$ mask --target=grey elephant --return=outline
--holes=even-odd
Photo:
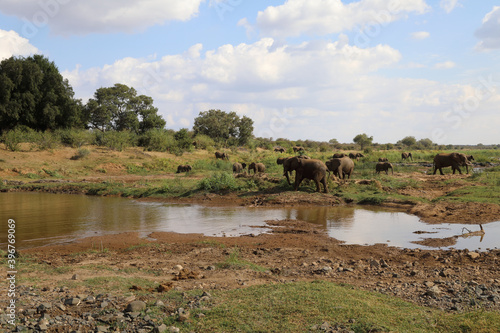
[[[347,174],[348,179],[350,179],[350,177],[353,171],[354,167],[354,163],[351,158],[347,157],[344,157],[340,158],[334,158],[329,160],[326,164],[328,168],[329,171],[331,171],[339,178],[345,179]]]
[[[191,171],[192,169],[193,168],[189,165],[179,165],[177,169],[176,173],[187,172]]]
[[[265,172],[266,167],[265,166],[263,163],[257,163],[253,162],[248,166],[249,174],[251,170],[254,170],[254,174],[258,173],[262,173]]]
[[[393,170],[393,166],[391,163],[387,162],[378,162],[375,167],[376,171],[376,173],[380,173],[381,171],[385,171],[387,175],[388,173],[388,169],[391,169],[393,175],[394,171]]]
[[[285,148],[281,147],[276,147],[275,149],[274,147],[274,152],[278,152],[283,153],[285,152]]]
[[[404,152],[401,154],[402,160],[404,160],[409,159],[413,161],[412,154],[411,152]]]
[[[299,146],[295,146],[291,148],[294,150],[292,151],[297,152],[304,151],[304,148]]]
[[[468,160],[466,155],[462,153],[458,153],[454,152],[455,153],[443,153],[437,154],[434,158],[434,170],[433,174],[436,174],[437,170],[439,169],[441,175],[444,175],[442,168],[451,166],[454,174],[457,169],[460,175],[462,174],[460,166],[465,166],[468,174],[468,166],[472,164]]]
[[[333,154],[332,158],[339,158],[346,157],[347,155],[343,153],[336,153],[334,154]]]
[[[382,157],[377,160],[380,162],[388,162],[389,161],[388,158],[384,157]]]
[[[297,164],[295,181],[294,190],[297,191],[299,186],[303,179],[308,179],[313,180],[316,184],[316,191],[321,192],[320,183],[323,184],[325,194],[328,193],[326,182],[326,176],[327,168],[324,162],[314,159],[301,159],[297,159]]]
[[[470,162],[475,161],[474,157],[472,156],[474,155],[466,155],[468,161]]]
[[[229,159],[229,155],[227,153],[223,152],[216,151],[215,154],[216,159],[230,160]]]
[[[291,185],[290,179],[289,176],[292,172],[297,170],[298,166],[298,161],[302,159],[310,159],[310,158],[304,155],[300,156],[297,156],[285,158],[281,160],[279,158],[277,161],[278,164],[283,164],[283,167],[284,171],[283,175],[286,176],[288,184]]]
[[[246,167],[247,166],[246,163],[242,163],[236,162],[233,165],[233,173],[241,173]]]

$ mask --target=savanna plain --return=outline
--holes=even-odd
[[[19,250],[17,261],[17,308],[16,325],[6,324],[7,283],[1,285],[1,329],[7,331],[95,332],[500,332],[500,249],[475,250],[438,249],[453,245],[454,238],[435,240],[419,249],[403,249],[380,244],[368,246],[343,244],[318,227],[301,220],[268,221],[271,233],[225,237],[155,232],[144,238],[132,232],[80,239],[71,243]],[[104,196],[119,196],[141,200],[221,206],[275,207],[298,206],[377,205],[417,215],[427,223],[467,223],[473,233],[479,226],[500,220],[500,149],[468,149],[459,151],[475,157],[470,173],[454,174],[446,167],[445,175],[433,174],[432,161],[438,150],[413,150],[413,160],[401,160],[401,150],[372,150],[356,161],[352,179],[327,178],[328,193],[317,193],[315,183],[304,181],[296,192],[283,176],[283,167],[276,163],[277,158],[296,154],[290,149],[281,154],[270,149],[223,148],[230,160],[215,159],[215,149],[194,149],[179,156],[165,152],[148,152],[134,147],[117,151],[98,146],[70,147],[37,150],[24,143],[16,152],[0,145],[0,192],[25,191]],[[265,173],[232,173],[233,162],[261,162],[267,167]],[[375,174],[375,164],[381,156],[394,164],[394,172]],[[326,162],[336,150],[326,151],[305,151],[306,155]],[[0,270],[6,275],[8,258],[3,250]],[[178,165],[191,165],[191,171],[176,173]]]

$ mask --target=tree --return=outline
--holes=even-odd
[[[163,129],[167,123],[161,116],[157,114],[158,110],[153,104],[153,100],[150,96],[141,95],[137,96],[136,90],[125,85],[116,83],[113,87],[103,88],[99,88],[94,94],[94,98],[89,100],[85,107],[85,111],[90,127],[104,131],[113,130],[120,131],[127,130],[139,133],[144,133],[149,130],[154,129]]]
[[[426,139],[422,139],[418,141],[418,144],[422,146],[423,147],[428,149],[428,148],[432,147],[433,143],[429,138],[424,138]]]
[[[403,138],[400,142],[404,145],[408,147],[410,147],[416,144],[416,140],[415,137],[411,136],[406,136],[408,137]]]
[[[358,134],[355,138],[354,136],[353,142],[361,146],[362,151],[366,146],[370,146],[371,145],[373,140],[373,136],[369,137],[368,138],[367,134],[363,133],[364,134]]]
[[[13,57],[3,60],[0,64],[0,131],[8,130],[20,125],[42,131],[60,128],[83,127],[85,122],[83,118],[81,101],[74,99],[74,93],[68,81],[63,78],[55,64],[41,55],[35,55],[27,58],[19,57]]]
[[[241,145],[246,144],[253,134],[253,120],[245,116],[241,118],[234,112],[227,112],[212,109],[208,111],[200,112],[199,116],[195,118],[193,127],[194,135],[202,134],[211,137],[217,142],[227,145],[229,140],[234,140]]]

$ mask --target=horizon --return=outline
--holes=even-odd
[[[418,140],[428,138],[438,145],[496,145],[500,143],[500,116],[498,110],[500,98],[500,6],[493,0],[478,2],[463,0],[426,1],[422,0],[380,2],[372,0],[345,1],[335,0],[242,1],[222,0],[151,1],[146,4],[88,1],[83,3],[64,0],[30,0],[20,3],[9,0],[0,0],[0,61],[9,57],[42,54],[55,64],[73,88],[76,98],[86,103],[98,88],[120,83],[136,89],[138,93],[150,96],[170,129],[191,128],[200,112],[216,109],[249,117],[254,121],[254,137],[285,138],[291,141],[301,140],[350,142],[356,135],[365,133],[377,142],[393,143],[412,135]]]

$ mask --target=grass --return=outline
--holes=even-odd
[[[219,269],[250,269],[259,272],[264,272],[268,270],[266,268],[240,258],[239,248],[235,247],[228,256],[225,261],[216,264],[215,266]]]

